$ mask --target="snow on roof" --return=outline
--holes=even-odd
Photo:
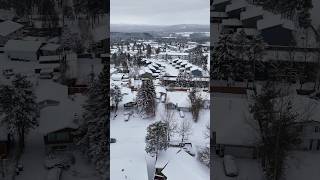
[[[212,121],[213,125],[213,131],[216,132],[216,144],[241,145],[245,145],[252,146],[256,138],[257,132],[253,129],[252,119],[250,119],[249,107],[248,98],[244,95],[240,95],[219,93],[215,93],[212,100],[214,102],[212,110],[215,115],[215,121]]]
[[[171,160],[182,150],[179,148],[169,148],[165,151],[160,151],[157,157],[156,163],[155,166],[157,168],[163,169],[168,163]]]
[[[37,101],[40,102],[44,100],[52,100],[59,101],[59,106],[52,106],[43,108],[40,112],[39,129],[41,133],[45,134],[66,128],[76,128],[80,125],[74,121],[75,114],[81,117],[82,111],[82,105],[86,98],[83,96],[78,94],[72,101],[68,96],[68,87],[51,81],[41,80],[40,79],[41,83],[37,87],[35,92],[37,97]],[[56,91],[52,91],[53,88]]]
[[[167,91],[165,87],[161,86],[155,86],[155,91],[158,93],[166,93]]]
[[[222,25],[225,26],[242,26],[243,25],[241,21],[238,19],[223,19],[222,21]]]
[[[174,52],[170,51],[168,52],[160,52],[159,55],[167,55],[165,54],[172,56],[186,56],[190,54],[188,53],[178,52]]]
[[[179,107],[190,107],[191,105],[188,95],[188,92],[184,91],[168,91],[167,94],[167,103],[171,103],[177,105]]]
[[[219,12],[211,11],[210,13],[210,17],[223,18],[227,18],[228,17],[227,13],[223,12]]]
[[[110,74],[116,73],[117,71],[117,69],[115,68],[110,68]]]
[[[95,28],[94,29],[92,33],[93,37],[93,39],[95,42],[99,42],[100,41],[108,38],[107,31],[107,26],[103,25],[102,26]]]
[[[115,73],[117,74],[112,74],[111,77],[112,80],[117,81],[121,81],[124,75],[125,74],[119,73]]]
[[[227,12],[229,12],[239,9],[246,7],[249,5],[247,1],[245,0],[238,0],[236,1],[232,1],[232,3],[228,5],[227,4],[226,11]]]
[[[0,36],[7,36],[15,32],[23,27],[23,25],[9,20],[7,21],[1,22],[0,25]]]
[[[215,5],[228,2],[231,0],[214,0],[212,4],[213,5]]]
[[[41,46],[41,50],[50,51],[55,51],[62,46],[59,44],[49,43],[47,44],[42,47]]]
[[[277,26],[282,25],[282,27],[292,30],[295,30],[295,26],[293,21],[288,20],[284,19],[283,18],[282,20],[280,15],[275,15],[268,13],[268,14],[264,16],[264,18],[258,21],[257,22],[257,29],[260,30],[261,30]]]
[[[209,168],[206,167],[202,164],[196,159],[187,153],[183,150],[182,150],[178,153],[177,153],[175,157],[172,157],[172,160],[169,161],[167,165],[162,171],[162,172],[167,178],[167,180],[201,180],[210,179],[210,175]]]
[[[125,104],[135,102],[135,97],[134,93],[130,92],[130,93],[123,95],[122,99],[121,104]]]
[[[25,38],[24,36],[22,40],[31,41],[39,41],[43,43],[47,41],[47,38],[45,37],[29,36],[26,36]]]
[[[248,7],[248,9],[247,7],[245,11],[241,12],[240,16],[240,20],[243,20],[259,16],[262,16],[263,14],[263,8],[260,6],[252,6],[254,5]]]
[[[38,51],[42,43],[38,41],[33,41],[15,40],[9,40],[5,45],[5,50],[7,51],[11,51],[28,52],[34,52]]]
[[[60,60],[60,56],[56,55],[51,55],[53,56],[40,56],[39,59],[40,63],[42,61],[49,61],[56,60]]]

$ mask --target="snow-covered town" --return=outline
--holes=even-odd
[[[319,85],[319,18],[319,2],[310,0],[302,1],[268,0],[212,0],[211,5],[211,43],[212,47],[211,88],[213,105],[211,112],[212,153],[211,158],[213,166],[211,173],[213,179],[225,180],[234,179],[259,180],[298,180],[305,179],[314,180],[319,179],[320,144]]]
[[[116,21],[110,27],[111,31],[110,42],[110,104],[111,108],[110,125],[110,180],[124,180],[129,179],[138,180],[210,180],[210,107],[209,78],[210,64],[209,23],[200,31],[196,25],[187,24],[179,25],[160,25],[156,26],[150,25],[146,26],[142,25],[126,25]],[[110,19],[118,19],[111,14]],[[155,24],[161,23],[155,20],[151,22]],[[111,2],[111,11],[114,6]]]
[[[104,179],[108,176],[106,171],[108,160],[106,147],[108,147],[107,143],[101,144],[108,139],[106,127],[99,122],[106,122],[106,117],[102,118],[93,115],[86,105],[90,99],[87,94],[92,94],[90,84],[101,81],[100,74],[108,57],[107,53],[109,49],[107,31],[109,24],[109,5],[107,1],[89,1],[96,5],[94,7],[86,1],[75,0],[0,0],[0,7],[0,118],[0,179],[32,180],[95,180]],[[91,128],[98,125],[100,129],[93,134]],[[98,124],[91,126],[90,122]],[[108,70],[104,75],[108,77]]]

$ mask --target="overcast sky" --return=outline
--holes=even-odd
[[[210,24],[210,9],[209,0],[111,0],[111,5],[110,7],[111,11],[110,18],[111,24],[135,24],[158,25],[188,24]]]

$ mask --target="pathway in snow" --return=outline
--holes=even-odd
[[[16,178],[16,180],[26,180],[30,179],[35,180],[42,180],[46,179],[47,170],[45,169],[44,164],[45,154],[45,150],[43,138],[43,135],[39,133],[37,129],[36,130],[32,130],[26,139],[26,143],[25,150],[21,158],[22,166],[23,164],[24,170]]]

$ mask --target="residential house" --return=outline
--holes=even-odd
[[[5,45],[4,50],[6,54],[11,60],[28,61],[35,61],[39,60],[40,53],[39,51],[42,44],[40,41],[35,41],[15,40],[9,40]]]
[[[15,39],[21,36],[22,35],[22,31],[24,26],[21,24],[14,22],[10,20],[5,21],[1,22],[0,23],[0,46],[4,46],[8,40],[13,39]]]

